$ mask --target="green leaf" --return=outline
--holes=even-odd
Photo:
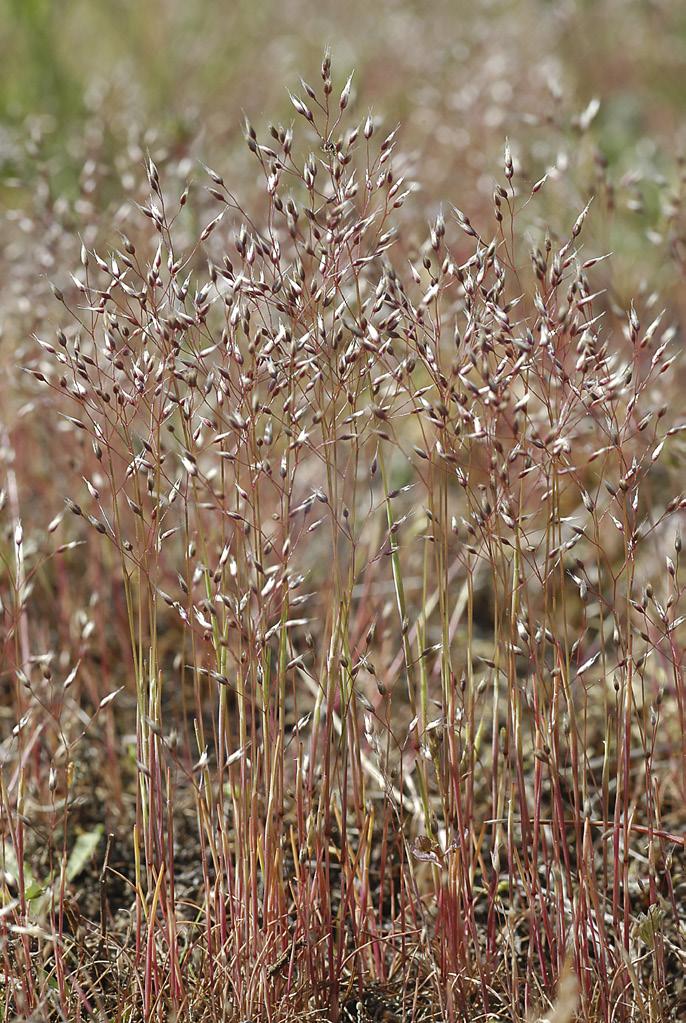
[[[33,881],[26,887],[25,894],[26,899],[30,901],[34,900],[43,894],[44,888],[39,882]]]
[[[70,882],[75,880],[88,864],[96,850],[103,832],[103,825],[97,825],[94,829],[79,835],[70,854],[67,866],[67,878]]]

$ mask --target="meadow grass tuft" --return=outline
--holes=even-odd
[[[291,93],[292,117],[261,130],[245,120],[246,175],[203,166],[187,186],[170,158],[139,152],[145,175],[133,214],[113,213],[102,246],[90,224],[51,224],[55,249],[71,244],[79,258],[44,267],[53,294],[22,353],[22,431],[3,423],[2,598],[6,723],[0,778],[2,1011],[7,1019],[448,1020],[677,1020],[683,1007],[686,719],[682,561],[684,414],[680,401],[680,344],[669,270],[664,308],[656,290],[623,301],[611,278],[614,258],[589,230],[611,200],[602,188],[558,202],[565,165],[532,173],[507,141],[487,200],[463,212],[459,184],[439,195],[402,151],[403,129],[361,108],[355,75],[334,76],[328,51],[316,76]],[[598,109],[591,104],[577,125],[582,140]],[[40,516],[23,505],[41,492]],[[85,176],[98,189],[96,161]]]

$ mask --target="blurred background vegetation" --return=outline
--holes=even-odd
[[[401,122],[402,171],[418,185],[411,214],[424,224],[443,203],[491,216],[493,185],[502,170],[503,146],[508,138],[515,156],[520,193],[547,173],[550,178],[536,204],[541,226],[551,219],[563,230],[592,196],[595,210],[588,242],[617,253],[611,272],[618,302],[658,287],[680,305],[684,246],[682,223],[683,155],[686,151],[686,6],[679,0],[419,0],[318,0],[161,0],[156,4],[125,0],[0,0],[0,48],[4,69],[0,85],[0,210],[7,222],[0,257],[15,259],[14,239],[19,225],[21,254],[27,251],[27,233],[36,239],[30,255],[40,274],[59,264],[57,252],[45,245],[47,222],[94,239],[102,225],[115,223],[110,208],[135,198],[147,150],[163,168],[169,163],[180,180],[197,180],[200,160],[215,165],[249,197],[256,175],[242,136],[244,114],[264,137],[270,124],[295,120],[287,92],[300,90],[300,76],[316,79],[323,49],[330,46],[339,83],[354,69],[353,107],[362,119],[370,112],[390,128]],[[20,284],[5,281],[0,290],[27,292],[24,274]]]
[[[238,105],[273,116],[272,97],[284,97],[284,84],[315,66],[324,46],[331,45],[338,65],[356,67],[361,91],[386,105],[388,115],[402,116],[426,99],[427,88],[450,90],[463,80],[463,69],[478,75],[479,64],[504,62],[503,71],[512,70],[511,95],[489,95],[514,115],[526,94],[526,78],[555,72],[565,93],[583,104],[597,94],[603,98],[602,120],[608,158],[617,158],[625,146],[643,133],[667,137],[681,130],[686,103],[683,81],[686,33],[686,6],[674,0],[479,0],[477,4],[459,0],[389,0],[310,3],[306,0],[164,0],[150,5],[128,0],[0,0],[0,41],[3,57],[0,110],[4,123],[15,124],[30,115],[50,114],[64,131],[80,123],[105,95],[106,113],[115,124],[121,116],[136,116],[159,131],[198,129],[198,116],[235,121]]]

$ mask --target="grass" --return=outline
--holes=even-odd
[[[89,121],[77,198],[67,203],[53,193],[56,167],[35,134],[33,213],[12,217],[14,251],[25,258],[9,330],[32,324],[7,366],[14,416],[3,423],[2,594],[5,705],[0,790],[2,841],[2,1018],[416,1020],[677,1020],[683,1010],[686,735],[682,542],[684,418],[679,401],[681,231],[679,171],[655,172],[645,146],[642,172],[617,179],[595,144],[593,103],[574,119],[562,105],[532,145],[511,141],[467,204],[430,148],[403,155],[403,131],[360,104],[357,75],[334,77],[327,54],[315,85],[302,82],[283,121],[258,130],[245,120],[241,154],[197,171],[189,159],[141,134],[112,156],[106,109]],[[110,205],[112,166],[134,203]],[[447,94],[430,107],[430,124],[447,123]]]

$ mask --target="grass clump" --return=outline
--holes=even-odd
[[[205,189],[173,191],[150,155],[145,160],[148,196],[107,255],[85,244],[71,278],[61,273],[53,286],[60,326],[38,333],[26,367],[36,383],[30,410],[43,456],[53,457],[66,507],[32,544],[25,538],[9,436],[3,563],[5,648],[16,723],[4,746],[3,998],[7,1015],[136,1019],[551,1019],[678,1019],[684,958],[683,885],[686,742],[680,525],[686,500],[678,485],[685,425],[675,402],[677,329],[650,297],[624,308],[606,288],[607,253],[584,248],[591,196],[546,225],[541,214],[549,178],[527,179],[507,144],[490,203],[468,216],[446,194],[425,227],[412,215],[414,183],[404,172],[398,130],[355,112],[353,77],[335,87],[326,55],[319,82],[292,96],[295,124],[244,133],[261,186],[244,198],[226,175],[205,167]]]

